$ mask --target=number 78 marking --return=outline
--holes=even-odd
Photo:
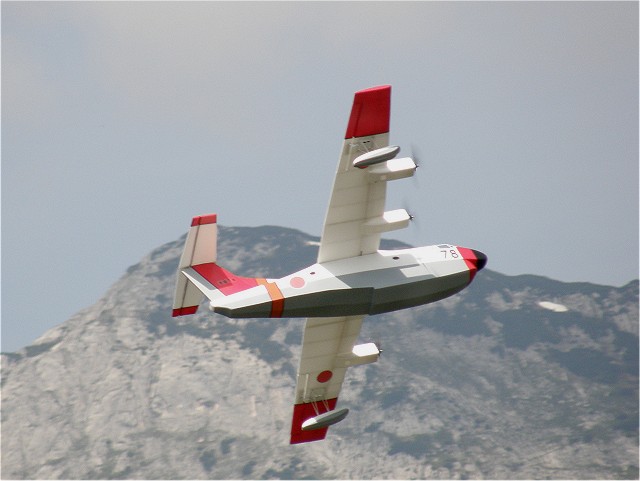
[[[452,258],[459,258],[459,256],[457,252],[455,250],[451,249],[452,250],[442,250],[440,251],[444,254],[444,258],[447,259],[449,255]]]

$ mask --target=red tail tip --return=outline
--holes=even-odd
[[[172,317],[176,317],[180,316],[189,315],[195,314],[197,312],[198,306],[188,306],[190,307],[185,307],[174,309],[173,309],[172,313]]]
[[[217,214],[209,214],[207,215],[197,216],[193,217],[191,225],[192,227],[194,226],[212,224],[217,223]]]

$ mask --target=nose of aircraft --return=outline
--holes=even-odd
[[[483,253],[477,250],[471,249],[474,254],[476,258],[475,263],[476,266],[478,271],[484,268],[487,262],[487,256]]]
[[[458,251],[463,257],[470,271],[470,279],[472,280],[477,272],[484,268],[487,262],[487,256],[483,253],[477,250],[473,249],[466,248],[458,246]]]

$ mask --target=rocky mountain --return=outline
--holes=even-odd
[[[199,315],[180,318],[170,317],[175,273],[184,238],[158,248],[126,272],[97,303],[53,329],[22,351],[2,354],[2,416],[1,465],[3,478],[58,479],[128,478],[165,479],[312,478],[373,479],[440,478],[451,479],[638,478],[638,281],[619,288],[582,283],[564,283],[537,276],[506,276],[485,268],[470,287],[444,302],[366,319],[360,339],[381,341],[384,351],[378,363],[350,368],[338,404],[352,410],[346,420],[331,428],[325,441],[292,446],[288,444],[292,402],[304,320],[300,319],[230,320],[201,309]],[[225,267],[242,275],[278,277],[315,261],[318,239],[294,230],[277,227],[240,228],[220,227],[219,258]],[[385,248],[401,247],[400,243],[386,242]]]

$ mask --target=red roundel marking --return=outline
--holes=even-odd
[[[330,380],[332,376],[332,372],[328,370],[326,370],[317,375],[317,381],[321,383],[324,383]]]
[[[295,288],[301,288],[305,285],[305,281],[303,278],[299,277],[295,277],[290,280],[290,285]]]

